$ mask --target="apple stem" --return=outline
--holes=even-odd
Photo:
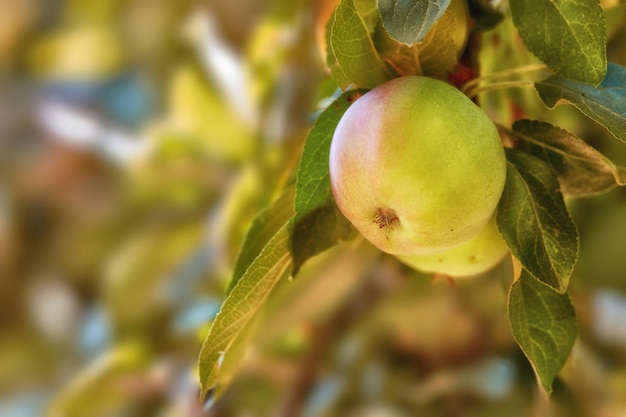
[[[389,240],[389,230],[394,228],[394,222],[399,221],[399,219],[394,210],[387,208],[378,208],[374,217],[373,223],[378,224],[380,229],[385,228],[386,239]]]
[[[466,94],[470,98],[474,98],[480,93],[488,91],[501,90],[510,88],[527,87],[535,85],[533,81],[522,80],[520,81],[500,82],[476,87]]]
[[[484,81],[492,80],[496,80],[506,78],[513,75],[524,74],[536,71],[542,71],[547,69],[547,66],[544,64],[531,64],[518,67],[500,71],[489,74],[483,75],[474,79],[470,80],[461,87],[461,91],[462,91],[467,95],[481,83]]]

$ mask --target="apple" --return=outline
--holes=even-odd
[[[491,220],[483,230],[473,238],[459,246],[443,252],[429,255],[395,255],[398,259],[407,265],[421,272],[444,274],[453,277],[471,277],[485,272],[491,269],[502,260],[504,256],[508,253],[509,249],[499,233],[494,215]]]
[[[421,76],[406,76],[383,83],[356,100],[343,115],[333,135],[329,160],[331,189],[339,209],[361,234],[381,250],[391,254],[425,255],[450,249],[472,239],[486,226],[493,214],[503,191],[506,172],[506,162],[503,148],[496,126],[483,111],[456,88],[440,80]]]

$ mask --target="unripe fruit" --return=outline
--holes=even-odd
[[[363,236],[385,253],[421,255],[444,251],[469,240],[484,228],[493,214],[504,188],[506,164],[503,148],[495,125],[482,110],[457,89],[442,81],[425,77],[407,76],[384,83],[359,98],[345,113],[336,128],[330,150],[330,177],[333,194],[339,208]]]
[[[509,250],[498,230],[494,216],[484,229],[475,237],[455,248],[439,253],[428,255],[397,255],[398,259],[407,265],[422,272],[443,274],[453,277],[469,277],[483,273],[489,270],[502,260]]]

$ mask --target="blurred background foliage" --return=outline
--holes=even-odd
[[[453,283],[413,272],[364,244],[345,243],[308,261],[295,279],[281,282],[255,325],[257,330],[244,362],[221,399],[199,404],[196,370],[197,355],[209,325],[224,297],[237,251],[255,214],[269,203],[293,177],[303,142],[317,112],[338,89],[322,63],[324,24],[336,0],[0,0],[0,416],[533,416],[539,405],[533,373],[512,339],[506,317],[506,293],[512,272],[509,259],[481,278]],[[571,285],[580,325],[580,336],[555,388],[553,407],[557,416],[626,416],[626,192],[618,188],[602,196],[568,202],[581,232],[581,257]],[[531,89],[481,93],[480,103],[494,120],[507,124],[521,117],[552,121],[576,133],[618,163],[626,166],[626,147],[568,105],[549,112]],[[497,26],[473,34],[469,45],[480,45],[478,64],[484,73],[534,62],[518,38],[508,17]],[[626,3],[603,1],[609,29],[608,59],[626,66]],[[486,1],[472,0],[472,10],[486,20],[500,17]]]

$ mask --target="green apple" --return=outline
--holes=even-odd
[[[478,235],[466,242],[452,249],[439,253],[428,255],[396,255],[398,259],[407,265],[422,272],[443,274],[453,277],[468,277],[480,274],[489,270],[502,260],[509,250],[498,230],[494,215],[487,225]]]
[[[503,147],[495,125],[482,110],[456,88],[442,81],[422,76],[405,76],[382,84],[357,99],[341,118],[333,135],[329,159],[331,188],[339,209],[363,236],[385,253],[421,255],[440,252],[462,244],[477,235],[487,224],[495,210],[504,188],[506,165]]]

